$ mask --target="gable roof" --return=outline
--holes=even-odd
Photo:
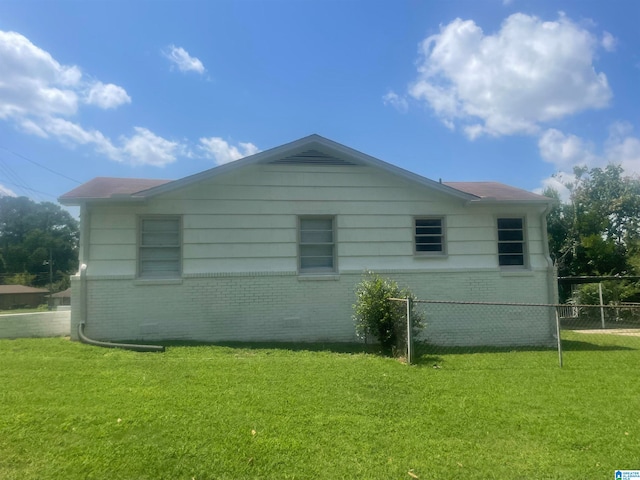
[[[314,134],[295,141],[174,181],[164,180],[98,177],[59,197],[60,203],[67,205],[79,205],[88,201],[143,201],[158,195],[186,187],[250,165],[263,164],[279,164],[371,166],[463,201],[474,202],[497,201],[514,202],[553,203],[552,199],[494,182],[457,182],[447,183],[437,182],[368,155],[318,135]]]
[[[37,288],[20,285],[0,285],[0,295],[11,294],[23,294],[44,293],[48,293],[48,290],[46,289]]]
[[[68,288],[68,289],[58,292],[49,296],[52,298],[70,298],[71,296],[71,288]]]
[[[473,195],[484,201],[527,201],[536,202],[553,203],[553,199],[514,187],[497,182],[444,182],[444,184],[453,188]]]
[[[128,197],[139,192],[171,182],[171,180],[131,178],[97,177],[60,196],[59,201],[64,204],[68,200],[74,201],[106,199],[117,197]]]

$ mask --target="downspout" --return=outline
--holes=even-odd
[[[88,338],[84,333],[85,322],[83,321],[78,324],[78,335],[81,342],[87,344],[107,348],[118,348],[141,352],[165,352],[165,346],[152,345],[130,344],[117,343],[111,342],[99,341]]]
[[[547,279],[548,303],[555,305],[558,303],[558,291],[557,270],[550,255],[548,234],[547,227],[547,217],[553,206],[550,202],[544,210],[542,214],[542,235],[544,252],[547,263]],[[557,345],[560,358],[560,366],[562,366],[562,347],[560,333],[560,326],[557,308],[550,308],[549,317],[551,331]]]
[[[544,210],[542,214],[542,235],[544,252],[548,267],[547,266],[548,276],[548,304],[558,304],[558,294],[557,271],[549,252],[549,243],[547,227],[547,216],[553,207],[553,206],[550,202]]]
[[[86,323],[88,312],[87,297],[87,283],[86,272],[89,259],[89,249],[90,241],[89,237],[91,217],[90,216],[89,208],[86,202],[83,202],[80,207],[80,224],[81,228],[80,233],[79,258],[80,268],[79,267],[80,283],[80,319],[79,324],[83,324]]]
[[[80,321],[78,325],[78,337],[81,342],[90,345],[108,348],[118,348],[141,352],[165,352],[165,346],[114,343],[95,340],[88,337],[84,334],[84,327],[86,326],[88,314],[88,298],[87,265],[89,258],[89,248],[90,216],[88,206],[84,202],[81,206],[81,223],[82,227],[80,239],[80,249],[79,256],[81,265],[79,273],[80,275]]]

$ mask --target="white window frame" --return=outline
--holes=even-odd
[[[528,268],[528,251],[527,247],[528,243],[527,238],[526,218],[523,216],[498,216],[496,220],[497,253],[498,257],[498,264],[501,269],[524,269]],[[522,231],[522,240],[510,240],[500,239],[500,232],[507,232],[510,231]],[[522,253],[502,252],[501,251],[500,245],[506,245],[509,244],[522,244]],[[500,220],[521,220],[521,228],[500,228]],[[501,257],[504,256],[517,256],[522,256],[522,264],[502,264]]]
[[[182,253],[183,249],[182,244],[182,217],[178,215],[147,215],[138,217],[137,273],[137,278],[142,279],[148,279],[181,278],[182,272]],[[177,229],[176,233],[177,243],[164,245],[152,244],[144,245],[144,225],[146,221],[152,221],[154,220],[177,221]],[[143,251],[150,251],[151,249],[164,250],[173,250],[177,252],[177,261],[166,260],[167,264],[175,265],[175,268],[170,269],[167,273],[153,274],[148,272],[143,266],[145,259],[143,259]]]
[[[419,256],[442,256],[447,255],[446,240],[446,231],[445,216],[430,215],[432,216],[416,216],[413,220],[413,243],[414,255]],[[425,234],[423,233],[418,234],[418,228],[420,228],[417,223],[422,220],[432,221],[436,220],[440,222],[439,226],[440,230],[440,234],[434,233]],[[419,243],[417,238],[435,238],[440,237],[440,250],[428,251],[419,250],[418,247]]]
[[[335,216],[329,215],[299,215],[298,220],[298,273],[302,275],[309,274],[335,274],[337,271],[337,257],[336,252],[337,248],[336,221]],[[302,240],[303,228],[303,222],[306,220],[331,220],[331,230],[332,242],[306,242]],[[306,246],[326,246],[331,245],[331,267],[303,267],[304,250]]]

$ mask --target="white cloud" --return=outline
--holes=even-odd
[[[560,186],[575,179],[569,172],[576,166],[585,166],[590,169],[597,167],[601,168],[609,164],[621,165],[626,175],[640,175],[640,138],[634,135],[633,126],[626,122],[618,122],[611,125],[608,138],[604,143],[603,147],[598,153],[592,144],[577,136],[564,133],[554,129],[547,130],[540,138],[538,145],[543,159],[554,164],[561,171],[552,177],[542,181],[543,186],[551,186],[560,192],[564,200],[568,194]]]
[[[0,197],[6,196],[13,197],[17,197],[18,195],[10,189],[1,184],[0,185]]]
[[[575,182],[575,174],[564,172],[558,172],[557,174],[542,181],[542,187],[534,190],[534,193],[543,194],[546,189],[550,188],[556,191],[559,195],[561,201],[566,202],[570,199],[570,190],[565,186]]]
[[[74,121],[81,105],[92,105],[104,109],[112,109],[132,101],[123,87],[110,83],[105,83],[92,79],[85,79],[79,67],[61,65],[47,52],[36,46],[20,33],[0,31],[0,64],[2,71],[0,78],[0,119],[13,123],[24,132],[44,138],[53,138],[71,147],[80,145],[91,146],[99,153],[114,161],[136,165],[163,166],[176,160],[178,153],[182,151],[183,145],[158,136],[146,128],[135,127],[133,135],[121,137],[117,144],[96,129],[86,128]]]
[[[104,109],[112,109],[126,103],[131,103],[131,99],[123,87],[112,84],[105,84],[101,82],[96,82],[91,87],[87,94],[85,101],[87,104],[94,105]]]
[[[259,152],[260,151],[256,146],[251,143],[238,142],[238,147],[231,145],[226,141],[219,137],[209,137],[207,138],[200,138],[200,147],[208,158],[213,158],[217,165],[222,165]]]
[[[534,16],[518,13],[508,17],[496,34],[486,35],[474,21],[457,19],[440,28],[440,32],[425,39],[420,46],[421,56],[418,63],[418,76],[409,89],[409,94],[419,100],[424,101],[448,127],[461,126],[471,138],[483,135],[537,134],[544,123],[571,115],[584,110],[602,108],[608,105],[611,95],[606,76],[595,71],[593,60],[598,43],[593,34],[561,15],[555,22],[545,22]]]
[[[384,106],[389,105],[393,107],[399,111],[403,113],[407,112],[408,108],[408,103],[405,97],[399,95],[392,91],[390,91],[382,97],[383,102]]]
[[[202,62],[198,58],[190,56],[186,50],[180,47],[176,47],[175,45],[170,45],[164,55],[182,72],[187,72],[192,71],[201,74],[205,73],[205,68]]]
[[[122,150],[128,157],[129,163],[136,165],[143,165],[162,166],[176,161],[176,155],[180,147],[179,143],[167,140],[154,134],[146,128],[138,127],[134,127],[135,135],[128,138],[123,138],[123,145]]]
[[[553,164],[560,170],[570,168],[576,165],[582,165],[593,166],[598,163],[598,159],[594,152],[594,147],[590,144],[579,137],[574,135],[567,135],[556,129],[548,129],[539,138],[538,145],[541,156],[544,160]]]
[[[124,89],[116,85],[85,81],[79,67],[61,65],[47,52],[36,46],[20,33],[0,31],[0,65],[2,65],[2,80],[0,84],[0,119],[22,121],[27,118],[37,125],[37,117],[61,116],[66,117],[77,114],[80,97],[85,97],[85,91],[89,90],[88,101],[104,108],[111,108],[130,100]]]
[[[611,52],[615,50],[617,46],[617,39],[610,33],[604,30],[602,38],[601,43],[603,47],[606,51]]]
[[[636,174],[640,175],[640,138],[633,135],[633,126],[626,122],[617,122],[612,125],[610,129],[610,134],[605,144],[605,154],[608,161],[613,163],[620,164],[627,174]]]

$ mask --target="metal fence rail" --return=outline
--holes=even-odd
[[[389,301],[406,302],[406,335],[400,335],[398,351],[403,353],[408,363],[413,363],[420,352],[432,354],[471,353],[491,351],[544,349],[557,352],[559,366],[563,365],[564,342],[574,348],[579,336],[580,342],[601,341],[603,337],[596,338],[592,335],[614,335],[625,336],[632,347],[640,348],[640,304],[592,305],[582,305],[431,300],[411,300],[403,298],[394,298]],[[420,308],[426,318],[426,328],[415,338],[411,338],[412,326],[408,323],[413,308]]]

